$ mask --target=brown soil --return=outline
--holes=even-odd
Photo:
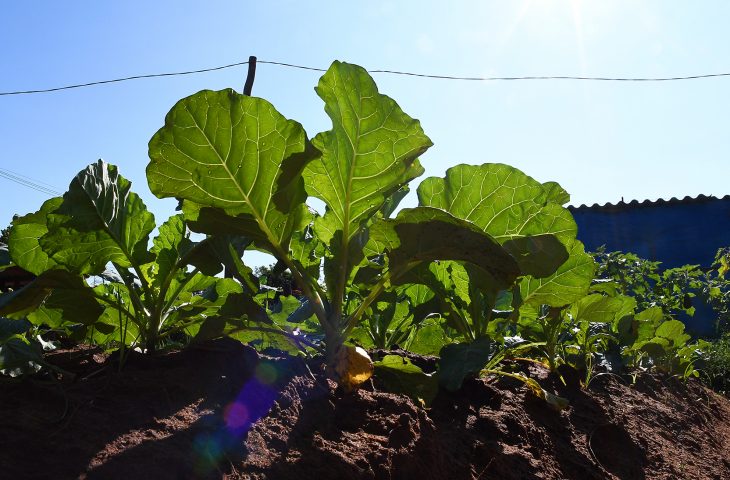
[[[597,377],[588,389],[567,388],[540,368],[530,367],[530,372],[547,389],[570,399],[570,408],[558,413],[514,381],[469,380],[457,394],[441,393],[427,411],[404,396],[381,392],[376,383],[349,395],[338,391],[321,375],[316,363],[292,359],[261,358],[251,349],[229,339],[186,350],[152,357],[133,355],[119,374],[115,360],[90,349],[61,350],[50,354],[47,360],[76,375],[56,379],[49,376],[0,383],[0,477],[11,479],[191,479],[196,478],[311,479],[539,479],[730,479],[730,401],[696,383],[642,374],[633,387],[610,375]]]

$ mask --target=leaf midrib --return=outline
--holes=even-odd
[[[192,120],[196,129],[198,129],[208,143],[210,149],[214,152],[220,163],[242,197],[252,213],[257,223],[267,238],[277,250],[281,250],[278,240],[272,233],[265,221],[265,215],[263,218],[250,200],[250,198],[243,189],[216,148],[212,143],[208,135],[198,122],[196,118],[189,109],[187,103],[183,106]],[[258,122],[258,114],[257,117],[257,137],[256,144],[258,150],[259,142],[259,134],[260,130]],[[257,173],[260,168],[260,163],[257,163]],[[231,138],[233,133],[231,126]]]

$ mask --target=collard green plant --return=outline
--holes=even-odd
[[[620,322],[634,313],[635,302],[632,297],[620,296],[611,297],[599,294],[590,294],[562,308],[543,305],[539,308],[521,308],[517,328],[519,335],[535,343],[538,360],[545,361],[551,370],[555,371],[562,365],[567,364],[582,373],[587,384],[592,376],[594,363],[613,346],[617,343],[616,331]]]
[[[418,188],[420,205],[441,209],[472,223],[508,251],[518,264],[520,274],[507,282],[500,282],[472,265],[456,261],[431,264],[410,274],[409,281],[428,286],[441,302],[441,310],[449,329],[457,333],[461,343],[447,346],[450,352],[462,351],[463,355],[474,350],[483,352],[477,365],[466,371],[459,354],[441,355],[442,385],[460,385],[464,376],[478,372],[506,348],[505,338],[514,332],[514,323],[520,308],[540,308],[542,304],[563,306],[586,294],[593,276],[593,262],[576,239],[577,227],[569,211],[562,206],[569,198],[566,192],[555,182],[542,184],[513,167],[501,164],[485,164],[480,166],[460,165],[449,169],[444,178],[428,178]],[[451,365],[451,358],[461,366]]]
[[[516,284],[503,285],[496,284],[470,267],[445,266],[451,269],[448,282],[445,275],[438,274],[428,279],[427,283],[441,290],[451,284],[463,293],[457,296],[467,304],[460,323],[471,326],[463,329],[467,340],[473,340],[486,334],[488,324],[500,298],[504,298],[500,291],[509,290],[514,308],[523,305],[538,305],[563,306],[585,295],[593,276],[593,261],[583,251],[582,244],[576,240],[577,227],[569,211],[561,205],[570,197],[554,182],[542,184],[514,168],[503,164],[485,164],[480,166],[460,165],[448,170],[445,178],[428,178],[417,188],[421,205],[442,208],[458,217],[472,222],[508,250],[520,266],[520,275]]]
[[[64,196],[47,200],[38,212],[15,219],[9,237],[10,256],[15,264],[38,277],[24,288],[0,298],[0,313],[13,318],[27,317],[34,324],[73,331],[76,336],[90,337],[98,343],[137,346],[152,352],[163,338],[177,331],[194,331],[212,315],[229,315],[233,318],[249,317],[264,318],[258,305],[240,300],[248,286],[232,280],[212,277],[223,268],[217,239],[211,238],[196,243],[189,239],[190,231],[181,215],[175,215],[159,226],[159,232],[148,249],[149,238],[155,226],[154,219],[140,198],[131,191],[131,183],[119,174],[116,167],[100,161],[82,170],[73,180]]]
[[[401,211],[395,219],[388,218],[409,181],[424,173],[418,159],[432,144],[417,121],[405,114],[392,99],[380,93],[365,69],[335,61],[319,82],[316,89],[332,122],[332,129],[316,135],[310,143],[301,125],[280,115],[266,100],[237,94],[231,90],[199,92],[178,102],[166,117],[165,125],[156,133],[148,145],[151,161],[146,170],[150,187],[155,196],[182,198],[184,216],[193,230],[212,235],[242,235],[252,240],[253,247],[271,254],[290,271],[306,298],[306,308],[315,315],[323,331],[327,357],[332,372],[342,371],[337,364],[355,351],[343,343],[365,316],[371,314],[381,295],[404,282],[408,273],[435,260],[457,260],[477,265],[495,281],[510,284],[519,273],[519,267],[508,251],[479,228],[440,209],[423,207]],[[324,215],[313,214],[304,204],[308,195],[324,201]],[[366,281],[356,280],[361,269],[372,270]],[[324,276],[324,285],[319,283],[320,265]],[[350,295],[356,289],[364,295]]]
[[[63,196],[47,200],[37,212],[15,219],[9,234],[9,261],[38,276],[29,286],[0,297],[0,315],[56,329],[115,348],[139,347],[149,352],[178,336],[201,340],[228,334],[242,341],[286,351],[315,349],[324,352],[329,374],[347,389],[356,387],[377,370],[388,384],[398,385],[415,399],[430,401],[439,387],[456,390],[468,375],[504,375],[523,381],[534,393],[560,409],[565,404],[527,376],[500,368],[505,358],[530,354],[554,368],[566,362],[590,372],[606,351],[615,350],[634,366],[691,371],[696,357],[682,327],[657,310],[638,308],[619,281],[594,282],[596,263],[576,238],[577,225],[564,205],[570,197],[556,182],[541,183],[507,164],[459,165],[448,170],[444,178],[428,178],[417,188],[419,206],[396,211],[411,181],[425,172],[418,159],[432,144],[417,121],[404,113],[394,100],[380,93],[371,77],[359,66],[334,61],[315,87],[333,127],[310,140],[302,125],[281,115],[268,101],[229,90],[199,92],[176,102],[149,143],[148,185],[157,197],[179,199],[182,212],[159,225],[116,168],[100,161],[78,173]],[[645,264],[646,272],[630,277],[630,287],[644,296],[635,301],[652,302],[656,282],[696,281],[692,268],[654,278],[656,266]],[[361,347],[400,348],[423,354],[439,354],[438,372],[426,373],[401,357],[387,356],[374,365]],[[247,248],[272,254],[278,262],[268,270],[265,290],[241,258]],[[12,333],[1,340],[12,347],[28,334]],[[306,205],[310,196],[324,203],[324,212],[316,212]],[[192,241],[191,232],[206,234],[205,240]],[[273,278],[284,274],[292,276],[280,284]],[[217,277],[224,267],[234,278]],[[717,272],[727,269],[720,258]]]

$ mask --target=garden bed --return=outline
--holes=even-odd
[[[116,360],[94,349],[80,347],[52,352],[46,360],[71,373],[56,379],[47,376],[3,381],[0,396],[3,418],[0,429],[4,444],[0,454],[0,468],[5,478],[149,478],[162,479],[199,478],[314,479],[360,478],[553,479],[730,478],[730,402],[695,381],[684,382],[657,375],[639,375],[632,386],[612,374],[595,378],[588,389],[568,388],[537,365],[522,367],[545,388],[570,400],[569,408],[559,413],[531,394],[519,381],[486,379],[467,380],[457,393],[440,392],[428,410],[404,396],[383,392],[375,381],[352,393],[339,392],[322,374],[317,362],[287,357],[265,357],[235,341],[225,338],[185,350],[151,356],[131,355],[120,373]]]

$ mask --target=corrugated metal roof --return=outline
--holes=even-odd
[[[602,205],[597,203],[590,205],[582,204],[579,206],[567,206],[571,211],[582,210],[616,211],[637,208],[642,208],[672,205],[685,205],[715,201],[726,201],[730,200],[730,194],[722,197],[717,197],[710,195],[701,194],[695,197],[686,196],[681,199],[674,197],[667,200],[662,198],[655,200],[651,200],[647,199],[642,201],[632,200],[628,202],[620,201],[616,203],[606,203]]]

